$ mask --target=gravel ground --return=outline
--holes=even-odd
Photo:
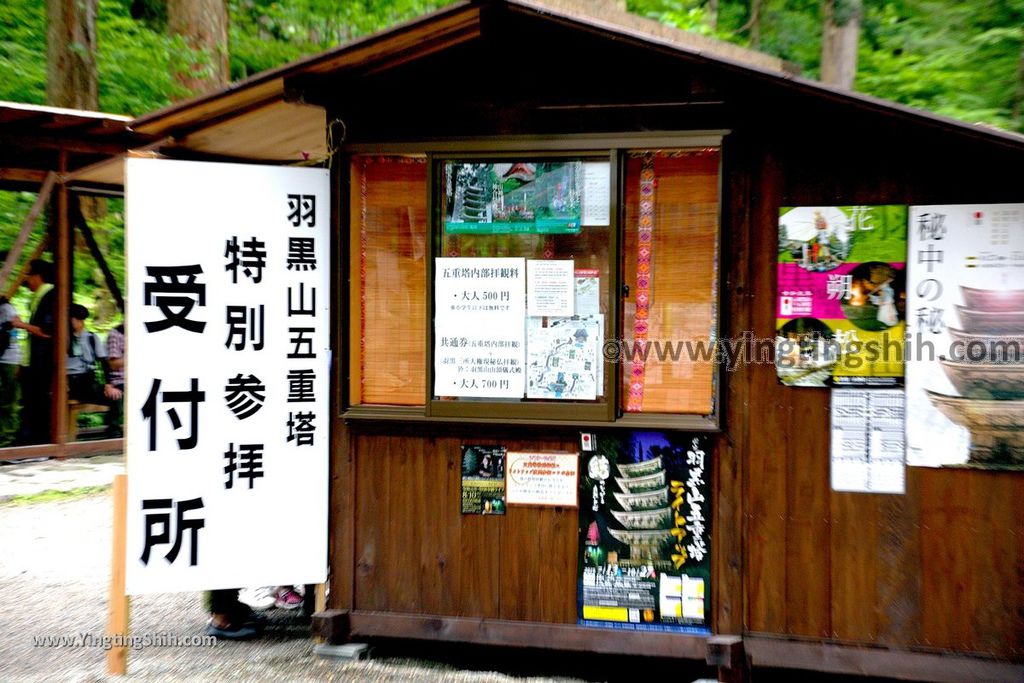
[[[105,629],[110,556],[111,504],[107,495],[96,495],[75,499],[19,505],[0,504],[0,645],[0,681],[105,681],[105,651],[100,647],[39,647],[33,639],[41,636],[102,637]],[[313,654],[313,644],[303,626],[279,611],[272,611],[267,631],[261,639],[246,643],[220,643],[213,647],[148,647],[128,652],[128,678],[141,681],[216,681],[229,679],[243,681],[492,681],[553,680],[513,678],[499,674],[459,671],[443,665],[416,660],[388,660],[342,663],[321,659]],[[199,594],[173,594],[133,598],[131,612],[132,634],[166,634],[182,638],[202,634],[205,618]]]

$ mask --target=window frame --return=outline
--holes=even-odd
[[[708,130],[677,133],[545,136],[517,136],[426,141],[348,144],[339,159],[339,197],[350,198],[349,163],[358,155],[425,155],[427,167],[427,205],[429,257],[426,264],[425,300],[427,327],[425,334],[425,404],[418,406],[393,406],[374,404],[349,404],[351,347],[337,354],[344,360],[338,372],[340,417],[347,420],[493,424],[498,419],[526,425],[544,425],[595,428],[662,429],[710,432],[721,431],[724,368],[720,362],[712,374],[712,412],[706,415],[666,413],[625,413],[620,407],[623,364],[601,359],[605,364],[603,401],[598,403],[537,401],[509,402],[498,400],[447,401],[434,399],[434,261],[441,252],[443,233],[440,194],[444,161],[508,159],[513,158],[546,159],[609,159],[610,165],[609,279],[606,330],[617,336],[621,320],[621,290],[625,265],[621,261],[624,234],[625,156],[628,152],[645,149],[713,147],[719,149],[718,182],[718,221],[715,300],[715,340],[720,339],[723,321],[725,199],[723,192],[723,140],[729,130]],[[353,332],[349,307],[351,288],[357,286],[350,273],[338,273],[347,287],[338,300],[340,307],[338,319],[344,326],[338,338],[351,345]],[[354,228],[350,204],[339,209],[340,264],[350,269],[348,250]]]

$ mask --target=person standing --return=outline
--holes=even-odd
[[[105,397],[110,400],[110,410],[108,414],[108,423],[107,438],[121,438],[123,434],[122,426],[124,377],[124,352],[125,348],[124,327],[121,323],[109,332],[107,338],[107,365],[109,369],[108,382],[104,389]]]
[[[42,259],[35,259],[30,262],[29,271],[24,282],[33,294],[29,305],[30,315],[29,323],[23,327],[29,335],[26,357],[22,360],[23,368],[20,376],[22,392],[21,428],[18,443],[24,445],[47,443],[50,439],[52,392],[54,370],[53,335],[55,331],[56,295],[52,281],[54,272],[52,264]]]
[[[0,447],[6,447],[13,443],[18,433],[18,405],[20,397],[20,388],[18,382],[17,370],[21,362],[21,350],[19,346],[16,329],[24,327],[13,305],[4,297],[0,297]]]

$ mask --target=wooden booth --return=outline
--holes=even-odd
[[[129,148],[144,149],[149,140],[130,131],[128,117],[104,113],[4,102],[0,102],[0,190],[36,193],[35,200],[21,222],[13,242],[2,246],[8,255],[0,266],[0,294],[11,299],[18,291],[33,259],[42,258],[54,264],[55,320],[66,322],[72,301],[76,250],[89,251],[116,306],[123,312],[123,298],[116,279],[92,231],[81,197],[120,196],[122,178],[108,160],[124,154]],[[53,338],[53,357],[46,360],[52,368],[45,406],[34,406],[34,410],[49,410],[46,433],[38,436],[34,445],[21,445],[0,449],[0,459],[9,460],[42,457],[61,457],[121,452],[121,438],[76,442],[75,417],[80,409],[106,410],[108,406],[84,405],[68,398],[66,370],[69,325],[55,324]],[[28,406],[22,408],[21,420],[27,419]]]
[[[830,486],[830,391],[781,385],[771,355],[775,334],[779,207],[1020,202],[1024,138],[821,85],[800,77],[780,60],[667,28],[634,16],[549,0],[469,1],[132,122],[135,132],[166,141],[160,152],[169,157],[287,163],[327,157],[333,174],[333,366],[329,596],[318,630],[333,642],[381,636],[704,660],[710,634],[739,636],[754,665],[927,680],[1019,680],[1024,673],[1024,480],[1018,471],[908,467],[904,495],[838,492]],[[644,628],[650,615],[621,611],[624,628],[602,628],[600,609],[584,615],[578,600],[588,539],[580,508],[598,501],[594,492],[572,501],[507,487],[499,506],[463,512],[467,447],[480,449],[472,457],[497,455],[529,474],[566,466],[587,483],[609,478],[583,464],[594,441],[624,439],[651,431],[692,451],[706,446],[705,524],[694,533],[692,505],[679,562],[704,561],[708,609],[674,629]],[[633,355],[637,342],[770,339],[765,360]],[[553,349],[555,317],[577,315],[572,339],[595,363]],[[524,456],[573,455],[573,463],[522,464]],[[527,287],[526,324],[507,325],[509,311],[523,317],[522,282]],[[535,370],[554,360],[566,365],[561,375]],[[561,285],[576,280],[575,303]],[[703,533],[707,548],[685,546]],[[639,555],[645,540],[623,542]],[[614,476],[647,475],[628,466]]]

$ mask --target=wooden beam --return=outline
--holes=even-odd
[[[486,645],[554,649],[640,656],[670,657],[699,660],[705,660],[707,636],[678,633],[617,630],[550,623],[384,612],[352,611],[349,616],[352,636],[401,638],[474,643]]]
[[[42,184],[46,179],[49,172],[45,170],[4,167],[0,169],[0,182],[5,181]]]
[[[14,278],[4,294],[9,299],[13,297],[24,280],[32,260],[39,258],[46,249],[51,241],[48,233],[33,252],[28,259],[26,259],[18,273],[18,277]]]
[[[111,155],[125,152],[130,146],[128,142],[99,142],[83,140],[70,137],[50,136],[40,136],[26,133],[22,135],[0,135],[0,147],[37,150],[42,149],[76,153]]]
[[[743,641],[755,667],[811,670],[824,673],[873,676],[899,680],[928,681],[939,683],[958,683],[962,681],[1017,682],[1024,680],[1024,664],[948,654],[933,653],[804,641],[796,641],[764,636],[745,636]]]
[[[56,174],[51,171],[46,174],[38,194],[23,223],[20,231],[9,251],[0,273],[0,286],[6,283],[15,265],[20,258],[21,252],[34,229],[38,217],[49,198],[57,178]]]
[[[123,453],[124,445],[123,439],[110,439],[108,440],[85,441],[66,444],[59,449],[55,444],[47,444],[13,447],[0,449],[0,461],[13,461],[51,457],[85,457]]]
[[[63,182],[68,184],[81,179],[97,170],[116,163],[123,163],[125,158],[143,157],[151,157],[163,147],[175,144],[175,137],[167,136],[140,147],[133,147],[122,154],[83,166],[63,175]]]
[[[77,195],[72,198],[70,210],[71,214],[71,222],[73,226],[79,228],[95,261],[103,273],[106,285],[115,300],[120,311],[124,313],[124,299],[115,277],[100,250],[93,233],[82,212]]]

